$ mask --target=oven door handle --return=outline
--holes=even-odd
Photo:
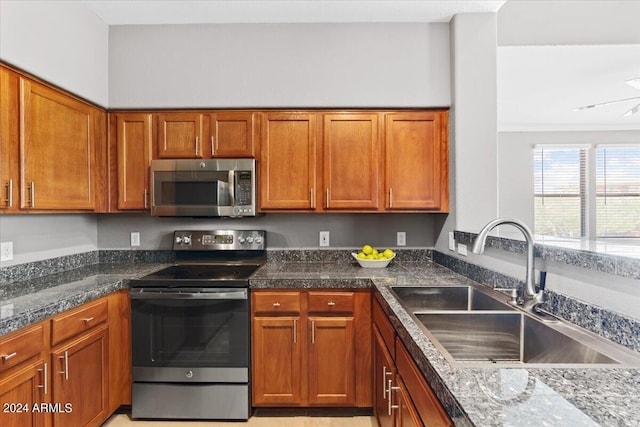
[[[130,293],[131,299],[146,300],[169,299],[181,299],[204,300],[208,300],[212,299],[219,300],[229,300],[248,299],[247,290],[238,290],[236,291],[223,291],[219,292],[215,291],[211,292],[195,292],[191,293],[179,292],[143,292]]]

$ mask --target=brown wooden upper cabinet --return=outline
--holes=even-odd
[[[390,210],[421,210],[448,211],[448,165],[447,120],[446,112],[429,111],[427,112],[402,112],[385,114],[385,166],[384,171],[386,198],[385,209]]]
[[[162,113],[156,115],[157,123],[157,158],[204,158],[204,148],[208,134],[207,129],[209,116],[203,113],[181,112],[175,112],[171,113]]]
[[[157,147],[156,154],[157,158],[181,158],[244,157],[251,158],[255,156],[256,145],[255,134],[255,113],[243,111],[217,111],[215,112],[170,112],[156,114],[157,126]]]
[[[258,166],[260,179],[259,184],[260,200],[260,208],[264,210],[314,210],[316,205],[316,113],[268,112],[263,114],[261,122],[261,149],[260,162]]]
[[[99,110],[85,103],[65,95],[44,85],[24,78],[20,78],[20,197],[22,209],[62,210],[93,210],[96,206],[96,195],[95,176],[97,139],[103,139],[99,131],[105,131]]]
[[[379,196],[380,144],[378,124],[378,114],[341,114],[325,114],[323,118],[323,152],[324,156],[323,173],[323,190],[324,199],[323,208],[327,210],[377,210],[379,206]]]
[[[217,112],[211,115],[210,157],[242,157],[253,158],[256,152],[255,129],[255,113],[251,112]]]
[[[2,68],[0,68],[0,211],[13,211],[18,209],[19,204],[18,199],[19,171],[18,157],[19,155],[19,137],[18,84],[19,80],[16,74]]]
[[[150,187],[149,182],[150,177],[149,170],[152,148],[152,115],[148,113],[117,113],[112,118],[112,122],[115,118],[116,133],[116,143],[118,174],[117,179],[117,210],[139,210],[148,209]]]

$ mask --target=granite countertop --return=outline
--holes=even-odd
[[[396,260],[386,269],[364,269],[349,262],[270,262],[255,273],[250,282],[252,289],[279,288],[373,288],[375,296],[381,302],[396,330],[456,425],[467,426],[623,426],[640,425],[640,369],[610,368],[461,368],[450,365],[389,291],[389,286],[416,285],[432,286],[476,284],[470,280],[430,261],[402,262]],[[167,264],[97,264],[14,284],[1,290],[2,307],[13,304],[12,314],[8,314],[4,308],[0,323],[0,336],[7,333],[73,307],[127,287],[127,279],[141,277]]]
[[[167,264],[93,264],[87,266],[24,281],[20,281],[5,285],[0,290],[0,336],[64,311],[109,294],[126,287],[124,280],[141,277],[166,265]]]

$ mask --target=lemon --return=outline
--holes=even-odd
[[[357,258],[360,259],[365,259],[366,257],[366,256],[363,252],[359,252],[357,255]]]
[[[383,253],[379,253],[376,255],[376,259],[380,260],[384,260],[387,259]]]
[[[371,260],[375,260],[376,258],[376,256],[372,254],[368,254],[367,256],[366,254],[366,259]]]
[[[383,255],[388,259],[393,258],[394,254],[395,255],[394,251],[393,251],[389,249],[385,249],[383,252]]]
[[[374,249],[373,247],[367,244],[363,246],[362,251],[365,255],[369,255],[369,254],[373,253]]]
[[[377,256],[379,253],[379,251],[377,249],[373,248],[372,253],[373,254]]]

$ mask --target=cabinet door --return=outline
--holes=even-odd
[[[40,363],[33,365],[28,365],[9,375],[3,376],[0,382],[0,407],[2,411],[0,415],[0,424],[4,427],[32,427],[45,425],[45,419],[48,415],[46,411],[38,411],[40,404],[48,402],[49,388],[44,382],[48,381],[46,363]]]
[[[261,153],[259,169],[260,175],[259,185],[261,210],[314,210],[316,202],[316,116],[312,114],[265,113],[262,121],[261,134]]]
[[[107,418],[108,414],[108,327],[105,325],[68,344],[57,347],[52,353],[53,378],[52,380],[53,402],[70,403],[71,411],[54,413],[54,426],[98,426]]]
[[[0,67],[0,210],[10,210],[17,209],[18,203],[18,137],[19,124],[18,101],[18,79],[16,75]]]
[[[380,168],[378,114],[325,114],[324,119],[323,148],[324,158],[324,208],[331,210],[376,210],[379,205],[379,174]]]
[[[395,423],[395,427],[422,427],[422,423],[416,409],[411,400],[405,385],[400,376],[396,376],[396,385],[392,392],[393,399],[392,406],[396,412]]]
[[[95,209],[94,181],[95,149],[94,120],[95,110],[88,105],[37,83],[21,78],[20,121],[21,197],[21,208],[58,210],[56,209]]]
[[[300,317],[255,317],[253,321],[252,357],[253,369],[252,375],[253,406],[265,406],[274,405],[296,406],[301,404],[303,400],[302,357],[303,353],[302,348],[303,342],[300,335],[299,324]]]
[[[409,210],[415,209],[440,210],[448,208],[443,202],[443,196],[448,196],[447,149],[442,130],[442,113],[436,112],[415,112],[386,114],[385,141],[386,160],[385,158],[386,209]]]
[[[392,414],[389,413],[390,409],[388,390],[391,384],[395,383],[395,365],[392,357],[386,347],[383,338],[375,326],[374,329],[374,387],[374,411],[379,427],[394,427]]]
[[[255,157],[254,113],[248,112],[222,112],[213,114],[212,125],[212,134],[210,142],[211,157]]]
[[[149,170],[152,146],[152,121],[151,114],[135,113],[116,114],[117,161],[118,165],[118,203],[117,208],[121,210],[134,209],[148,209],[149,182]]]
[[[157,154],[158,158],[203,158],[203,149],[207,135],[204,134],[205,124],[205,115],[198,113],[166,113],[157,115],[158,126],[157,143]]]
[[[309,323],[310,337],[308,357],[309,393],[309,404],[314,405],[336,405],[349,406],[355,404],[355,357],[354,344],[355,338],[353,317],[309,317]]]

